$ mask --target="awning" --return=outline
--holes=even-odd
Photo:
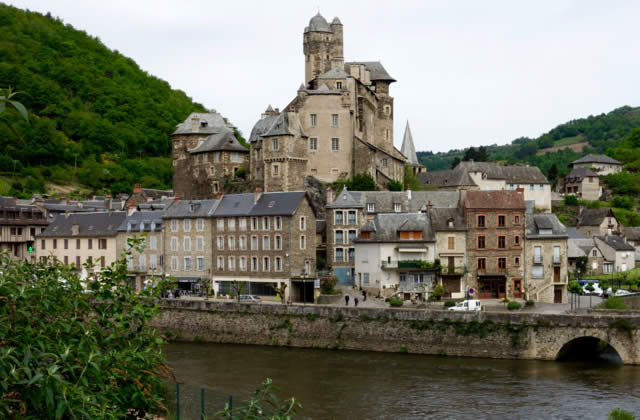
[[[177,282],[182,283],[197,283],[202,279],[199,277],[177,277]]]

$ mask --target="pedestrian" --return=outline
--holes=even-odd
[[[357,307],[358,305],[358,303],[359,301],[357,297],[354,297],[354,306]]]
[[[349,295],[345,295],[345,305],[348,306],[349,302]]]
[[[169,290],[167,294],[167,298],[169,299],[173,299],[173,295],[171,291]]]
[[[366,290],[363,290],[362,293],[363,297],[363,301],[366,301],[367,297],[367,293]]]

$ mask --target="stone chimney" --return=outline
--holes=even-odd
[[[431,217],[431,211],[433,206],[432,205],[430,200],[429,199],[427,206],[427,216],[430,217]]]
[[[258,204],[257,203],[262,195],[262,188],[258,187],[255,188],[254,197],[254,204]]]
[[[197,115],[199,114],[194,114],[194,115],[191,120],[191,129],[193,132],[197,132],[199,131],[200,123],[200,117]]]
[[[333,203],[334,199],[335,199],[334,190],[329,186],[326,191],[326,203],[327,205]]]
[[[128,202],[127,215],[129,216],[136,212],[137,206],[136,202],[131,200],[131,201]]]
[[[138,194],[142,193],[142,188],[141,184],[134,184],[133,190],[133,194]]]

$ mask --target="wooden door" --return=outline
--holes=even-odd
[[[554,282],[560,282],[560,267],[554,267]]]
[[[562,303],[562,297],[563,293],[562,286],[554,286],[554,303]]]
[[[521,279],[514,279],[513,282],[514,291],[513,292],[513,297],[516,298],[521,298],[522,296],[522,283]]]

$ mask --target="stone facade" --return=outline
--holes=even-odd
[[[35,247],[36,249],[36,236],[45,230],[48,224],[44,211],[31,204],[22,203],[17,199],[9,197],[0,197],[0,252],[5,250],[12,259],[34,262],[36,258]],[[31,254],[28,250],[30,246],[32,250]]]
[[[567,303],[568,266],[567,251],[567,238],[536,239],[528,238],[525,243],[526,251],[526,278],[525,285],[526,297],[537,302],[550,303]],[[535,250],[539,247],[539,251]]]

